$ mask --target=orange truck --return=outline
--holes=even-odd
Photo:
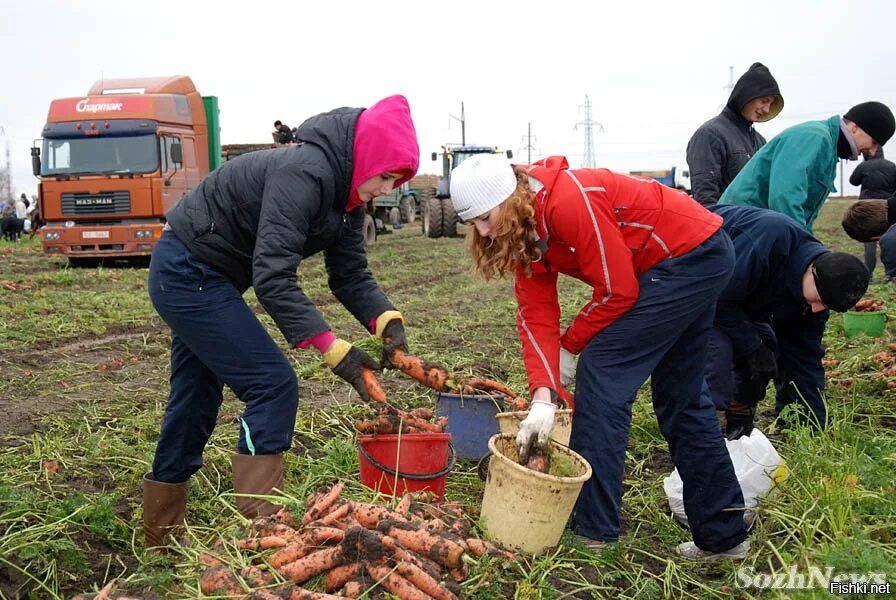
[[[66,256],[72,265],[93,266],[103,259],[148,257],[162,232],[165,212],[222,161],[216,96],[202,97],[188,76],[102,80],[95,83],[85,96],[52,100],[42,137],[31,150],[33,172],[39,179],[39,211],[44,224],[40,231],[43,249],[47,253]]]

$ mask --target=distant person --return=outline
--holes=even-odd
[[[238,156],[212,172],[166,213],[167,224],[153,251],[147,287],[153,306],[172,331],[170,390],[151,471],[143,479],[145,545],[162,546],[184,519],[189,478],[202,466],[204,449],[216,424],[225,384],[244,402],[236,451],[232,456],[233,483],[238,511],[247,518],[271,514],[280,507],[257,497],[284,487],[284,454],[291,446],[300,391],[293,366],[242,296],[250,287],[291,348],[316,348],[334,374],[350,383],[365,400],[368,396],[363,377],[381,364],[360,348],[335,336],[326,320],[297,283],[297,269],[304,259],[322,252],[331,292],[364,327],[384,340],[384,357],[392,347],[408,350],[402,317],[370,272],[364,242],[365,204],[413,177],[418,167],[419,148],[408,102],[403,96],[390,96],[368,108],[341,108],[309,118],[299,128],[304,144]]]
[[[290,127],[279,120],[274,122],[274,138],[276,143],[282,144],[286,144],[294,142],[294,135]]]
[[[830,309],[842,313],[853,306],[867,290],[869,276],[861,261],[853,255],[830,251],[794,220],[779,213],[755,207],[720,205],[710,209],[724,219],[722,227],[734,244],[735,264],[727,285],[718,298],[705,376],[716,408],[726,412],[725,434],[731,440],[750,433],[753,429],[756,405],[765,397],[767,385],[774,379],[778,384],[775,412],[780,413],[787,405],[796,405],[799,420],[817,429],[825,428],[828,413],[823,399],[825,371],[822,361],[825,351],[822,340]]]
[[[687,158],[691,181],[691,195],[704,206],[714,205],[731,182],[751,158],[767,141],[754,127],[755,122],[766,122],[777,116],[783,108],[784,100],[777,83],[767,67],[756,61],[737,81],[722,112],[699,127],[690,140],[687,147]]]
[[[885,275],[888,281],[896,281],[896,223],[896,193],[886,199],[876,199],[858,200],[848,207],[844,213],[842,220],[843,229],[851,238],[864,243],[878,241],[880,248],[880,255],[885,271]]]
[[[788,215],[805,227],[811,233],[813,224],[829,194],[833,191],[838,159],[856,160],[864,151],[875,151],[890,139],[896,127],[893,114],[887,106],[879,102],[869,101],[854,106],[842,117],[835,115],[824,121],[810,121],[788,128],[763,146],[735,178],[719,199],[719,203],[755,206],[766,208]]]
[[[15,222],[16,216],[15,201],[11,198],[4,202],[0,208],[0,233],[5,241],[15,241],[14,234],[16,230]]]
[[[858,165],[851,175],[849,180],[852,185],[860,187],[859,199],[881,199],[889,197],[896,192],[896,164],[884,157],[884,150],[881,146],[875,153],[871,153],[869,149],[863,152],[863,162]],[[869,273],[873,275],[876,265],[878,241],[864,242],[864,261]]]

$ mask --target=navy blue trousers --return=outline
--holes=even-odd
[[[298,384],[294,371],[283,352],[270,336],[230,280],[192,256],[188,248],[170,231],[165,231],[153,251],[149,272],[148,289],[154,308],[172,330],[170,391],[153,464],[153,474],[157,481],[176,483],[185,481],[202,466],[202,454],[216,423],[226,384],[246,406],[240,420],[239,452],[245,454],[273,454],[287,451],[291,444],[298,402]]]
[[[722,230],[686,255],[661,262],[639,277],[640,295],[632,309],[594,337],[579,357],[576,378],[576,410],[571,433],[571,448],[586,458],[593,467],[593,475],[580,492],[572,521],[573,532],[596,540],[615,541],[619,534],[624,464],[634,399],[639,388],[650,376],[654,411],[684,485],[683,498],[694,541],[702,550],[723,551],[740,543],[748,536],[742,513],[744,502],[704,378],[708,338],[713,321],[716,301],[733,270],[734,252],[729,238]]]

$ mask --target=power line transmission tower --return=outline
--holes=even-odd
[[[527,135],[522,137],[522,140],[526,141],[526,145],[522,148],[527,151],[527,164],[531,164],[532,161],[531,158],[532,151],[536,149],[532,145],[533,139],[537,141],[537,136],[532,136],[531,126],[531,122],[528,122],[528,131]]]
[[[585,116],[584,120],[576,124],[574,129],[578,130],[579,125],[584,125],[584,147],[583,162],[582,166],[588,168],[594,168],[596,165],[594,150],[593,135],[594,126],[597,126],[599,132],[604,132],[603,124],[592,120],[592,104],[588,95],[586,93],[585,98],[585,103],[579,107],[584,108]]]
[[[734,87],[734,83],[733,66],[729,66],[729,81],[727,85],[723,86],[723,88],[727,93],[725,96],[725,103],[719,106],[719,110],[723,109],[727,102],[728,98],[729,98]]]

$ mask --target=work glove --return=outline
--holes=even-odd
[[[519,464],[527,464],[532,452],[537,449],[545,452],[548,439],[553,426],[556,407],[552,400],[556,393],[548,388],[537,388],[533,394],[533,399],[530,405],[528,416],[522,421],[516,439],[519,451]]]
[[[568,387],[575,381],[576,369],[576,356],[568,351],[561,347],[560,350],[560,376],[561,382],[564,387]]]
[[[735,440],[741,437],[750,435],[754,427],[755,408],[741,405],[733,401],[731,407],[726,412],[725,438],[729,440]]]
[[[358,392],[362,399],[369,402],[371,399],[364,382],[363,374],[365,369],[376,371],[380,370],[380,364],[364,351],[354,346],[345,340],[337,339],[323,355],[325,361],[334,373],[352,385],[354,389]]]
[[[769,383],[777,374],[777,361],[774,352],[763,343],[757,350],[747,356],[745,360],[748,376],[739,384],[737,392],[737,399],[742,405],[755,407],[765,396],[766,390]]]
[[[409,352],[406,335],[403,324],[403,317],[399,311],[386,311],[377,318],[374,334],[383,340],[381,364],[383,368],[393,367],[390,358],[394,350],[398,349],[407,354]]]

